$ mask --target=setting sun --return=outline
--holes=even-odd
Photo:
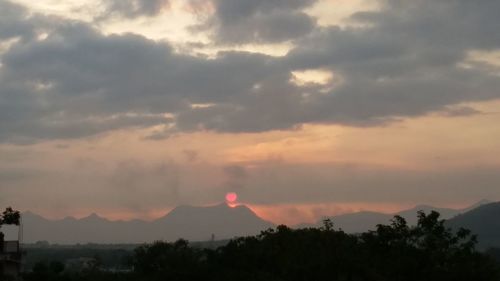
[[[231,192],[226,194],[225,198],[227,202],[228,203],[232,204],[236,203],[236,202],[238,198],[237,194],[233,192]]]

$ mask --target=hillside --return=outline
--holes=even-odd
[[[349,233],[358,233],[370,230],[374,230],[378,224],[388,224],[395,215],[399,215],[405,219],[409,225],[416,225],[417,221],[417,211],[423,211],[428,214],[432,211],[436,211],[440,213],[442,219],[450,219],[460,214],[474,209],[490,202],[486,200],[482,200],[464,209],[459,209],[443,208],[426,205],[418,205],[410,209],[391,214],[376,212],[365,211],[345,214],[329,217],[334,224],[334,228],[340,228]],[[294,227],[296,228],[317,227],[322,225],[322,220],[321,220],[313,224],[300,224]]]
[[[465,213],[459,215],[447,221],[446,224],[451,227],[457,229],[455,228],[463,227],[471,230],[474,234],[478,235],[479,247],[483,248],[494,247],[500,247],[500,202],[496,202],[494,203],[486,204],[478,207]]]

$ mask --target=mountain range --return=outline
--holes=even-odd
[[[205,207],[183,206],[177,207],[164,216],[152,221],[135,220],[125,221],[112,221],[94,214],[80,219],[69,217],[58,220],[49,220],[31,212],[22,213],[23,225],[23,242],[28,243],[33,243],[37,241],[62,244],[93,243],[123,244],[132,243],[141,243],[162,240],[172,241],[181,238],[193,241],[221,240],[241,236],[257,234],[261,231],[275,226],[274,224],[259,217],[249,208],[243,205],[231,207],[224,203],[218,205]],[[395,214],[404,217],[410,225],[415,225],[417,221],[417,212],[421,210],[427,213],[433,210],[438,211],[449,226],[454,228],[463,227],[467,228],[478,234],[482,246],[500,246],[500,203],[493,203],[483,200],[467,208],[461,209],[441,208],[425,205],[419,205],[414,208],[391,214],[364,211],[330,217],[335,228],[339,228],[349,233],[357,233],[375,229],[377,224],[388,224]],[[314,227],[323,225],[321,220],[313,224],[300,224],[293,228]],[[5,226],[2,231],[6,232]]]
[[[30,212],[23,213],[23,242],[28,243],[39,241],[47,241],[51,243],[67,244],[86,243],[107,243],[111,244],[134,243],[141,243],[162,240],[172,241],[181,238],[193,241],[207,241],[213,239],[219,240],[240,236],[257,234],[261,231],[275,225],[260,218],[251,210],[243,205],[231,207],[226,204],[221,204],[207,207],[178,206],[166,215],[153,221],[134,220],[128,221],[110,221],[95,214],[79,219],[69,217],[59,220],[49,220]]]
[[[345,214],[324,218],[329,218],[334,224],[334,228],[339,228],[348,233],[359,233],[375,229],[378,224],[388,224],[395,215],[399,215],[405,219],[409,225],[416,225],[418,219],[417,214],[418,211],[424,211],[426,214],[432,211],[436,211],[440,213],[442,219],[448,220],[460,214],[465,213],[478,207],[490,203],[488,200],[482,200],[466,208],[460,209],[444,208],[440,208],[427,205],[418,205],[413,208],[391,214],[366,211]],[[312,224],[300,224],[295,227],[297,228],[312,227],[317,227],[323,224],[322,220]]]

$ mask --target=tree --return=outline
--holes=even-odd
[[[5,211],[4,210],[2,214],[0,217],[0,226],[3,225],[19,225],[20,223],[20,212],[18,211],[13,210],[11,207],[7,207]]]

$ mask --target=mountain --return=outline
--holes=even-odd
[[[447,221],[446,224],[450,227],[457,229],[461,227],[468,229],[478,236],[479,248],[500,247],[500,202],[496,202],[480,206],[465,213],[459,215]]]
[[[207,207],[180,206],[174,209],[164,217],[157,220],[153,223],[158,226],[162,233],[166,233],[168,238],[173,239],[180,237],[190,240],[200,240],[205,241],[210,240],[213,234],[216,239],[225,239],[237,236],[253,235],[274,226],[272,223],[265,221],[257,216],[254,212],[244,205],[240,205],[235,207],[231,207],[226,204],[215,205],[217,206]]]
[[[149,223],[144,221],[110,221],[95,214],[89,216],[81,219],[67,218],[60,220],[49,220],[30,212],[22,214],[23,230],[23,240],[26,244],[38,241],[47,241],[51,243],[69,244],[84,243],[140,243],[148,241],[153,238],[161,239],[161,236],[156,237],[149,232]]]
[[[374,212],[367,211],[358,212],[345,214],[336,216],[328,217],[333,223],[335,229],[341,229],[348,233],[358,233],[373,229],[375,229],[377,224],[385,224],[389,223],[393,215]],[[293,227],[299,229],[302,228],[310,228],[319,227],[323,226],[323,219],[315,223],[303,223]]]
[[[213,234],[215,239],[226,239],[238,236],[257,234],[261,231],[274,226],[273,224],[261,219],[251,210],[245,206],[230,207],[224,203],[216,206],[204,207],[181,206],[174,209],[162,218],[149,222],[140,220],[122,221],[111,221],[94,214],[81,219],[67,218],[60,220],[49,220],[30,212],[22,213],[24,242],[31,243],[38,241],[47,241],[51,243],[67,244],[86,243],[108,243],[112,244],[129,243],[141,243],[159,240],[173,241],[181,238],[193,241],[203,241],[210,240]]]
[[[470,211],[479,207],[487,204],[494,203],[494,202],[489,200],[483,199],[468,207],[463,209],[462,212],[463,213]]]
[[[486,200],[482,200],[466,208],[462,209],[440,208],[427,205],[418,205],[413,208],[392,214],[365,211],[329,217],[334,224],[334,227],[343,229],[346,233],[358,233],[376,229],[376,224],[388,224],[395,215],[399,215],[405,219],[409,225],[416,225],[418,219],[417,215],[418,211],[423,211],[428,214],[432,211],[438,211],[443,219],[450,219],[462,213],[471,210],[490,202]],[[296,228],[317,227],[322,225],[322,221],[318,221],[317,223],[311,224],[300,224],[296,226]]]
[[[342,215],[334,217],[332,219],[335,228],[340,228],[348,233],[356,233],[363,232],[369,229],[375,229],[377,224],[387,224],[393,216],[392,215],[374,212],[369,212],[365,211],[355,213]]]
[[[426,214],[432,211],[436,211],[440,213],[442,219],[449,219],[463,212],[463,209],[440,208],[427,205],[417,205],[416,207],[396,213],[395,215],[399,215],[405,219],[409,225],[416,225],[418,220],[418,211],[424,211]]]
[[[69,217],[59,220],[49,220],[30,212],[24,213],[22,217],[24,228],[24,241],[28,243],[45,240],[51,243],[69,244],[82,243],[108,243],[112,244],[129,243],[141,243],[162,240],[172,241],[182,238],[192,241],[206,241],[211,239],[213,234],[215,239],[220,240],[241,236],[257,234],[261,231],[275,225],[260,218],[248,207],[241,205],[233,208],[225,204],[206,207],[179,206],[164,216],[151,222],[139,220],[125,221],[111,221],[94,214],[81,219],[77,219]],[[399,215],[405,218],[410,225],[416,224],[417,218],[417,211],[422,210],[427,213],[433,210],[440,212],[443,219],[449,219],[450,226],[462,225],[473,230],[474,233],[480,234],[480,240],[490,244],[497,240],[491,236],[500,233],[481,225],[487,222],[499,223],[486,213],[484,219],[466,219],[490,204],[483,205],[489,202],[483,200],[465,209],[438,208],[426,205],[419,205],[411,209],[402,211],[395,214],[388,214],[373,212],[360,212],[330,217],[336,228],[340,228],[349,233],[357,233],[375,229],[377,224],[388,224],[394,215]],[[312,224],[302,224],[294,227],[298,228],[309,227],[317,227],[322,225],[322,221]],[[484,215],[474,215],[479,217]]]

